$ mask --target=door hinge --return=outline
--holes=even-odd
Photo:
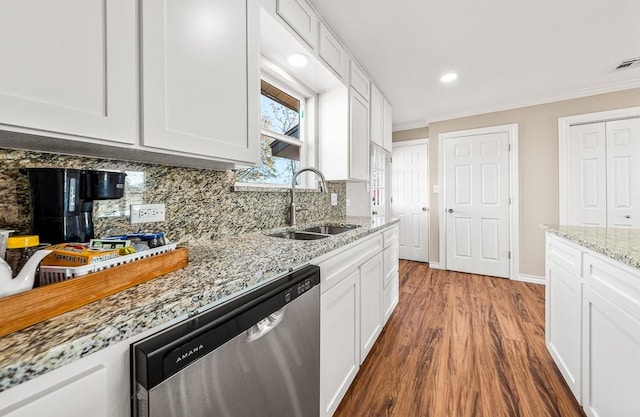
[[[508,143],[508,150],[510,153],[511,149],[511,145],[512,144]]]
[[[393,203],[393,197],[390,197],[390,203]]]
[[[508,251],[508,259],[511,259],[511,251]]]
[[[513,204],[512,203],[512,199],[513,198],[509,197],[508,202],[509,205]]]
[[[393,159],[391,156],[390,158],[390,163],[394,162],[393,161]]]

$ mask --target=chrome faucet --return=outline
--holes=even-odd
[[[290,194],[291,198],[290,213],[290,225],[295,227],[296,223],[296,214],[295,193],[296,178],[303,172],[308,171],[315,173],[320,179],[321,181],[319,188],[322,193],[328,193],[326,182],[323,174],[318,170],[314,168],[309,167],[307,168],[303,168],[294,173],[292,178]]]

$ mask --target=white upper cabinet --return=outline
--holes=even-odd
[[[392,150],[392,108],[390,103],[384,98],[383,107],[383,148],[391,153]]]
[[[371,83],[370,98],[370,138],[373,143],[379,146],[383,147],[383,134],[384,116],[383,112],[384,102],[384,97],[374,83]]]
[[[369,101],[370,95],[369,86],[370,88],[370,81],[363,70],[360,69],[356,63],[352,59],[350,70],[350,86],[356,91],[367,101]]]
[[[349,59],[347,53],[338,40],[322,22],[320,22],[319,37],[318,53],[320,57],[335,73],[341,80],[345,79],[348,73],[349,63]]]
[[[313,9],[309,6],[305,0],[277,0],[276,9],[277,13],[314,51],[316,49],[318,40],[318,24],[319,20]]]
[[[220,0],[187,0],[179,1],[155,0],[142,0],[142,56],[143,146],[242,163],[255,164],[259,159],[259,53],[258,48],[259,24],[257,0],[224,1]]]
[[[128,0],[56,0],[3,1],[0,7],[0,50],[3,54],[0,69],[0,129],[14,130],[80,140],[81,137],[133,144],[138,138],[138,120],[136,46],[137,10],[136,3]]]
[[[350,96],[350,118],[349,163],[349,178],[354,180],[369,181],[369,136],[368,132],[369,126],[369,112],[368,103],[352,90]]]

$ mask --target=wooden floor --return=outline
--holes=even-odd
[[[546,350],[544,342],[544,287],[510,280],[431,269],[424,263],[400,261],[400,302],[337,411],[333,417],[387,416],[410,417],[564,417],[584,416]]]

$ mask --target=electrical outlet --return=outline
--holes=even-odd
[[[165,204],[132,204],[130,208],[131,218],[131,224],[144,223],[161,222],[165,222]]]
[[[333,206],[337,206],[337,193],[331,193],[330,198],[331,196],[331,205]]]

